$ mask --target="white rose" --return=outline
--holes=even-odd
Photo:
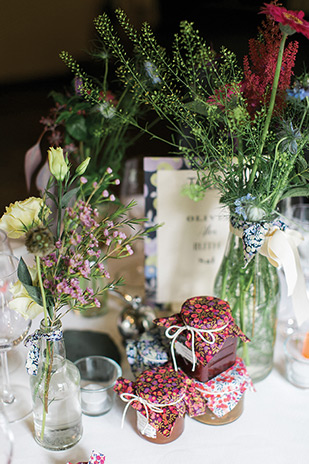
[[[14,310],[22,315],[26,319],[34,319],[38,315],[43,312],[43,307],[36,303],[29,295],[22,283],[19,280],[9,288],[12,295],[12,300],[10,300],[8,304],[10,309]],[[28,268],[33,281],[35,282],[37,275],[36,268]]]
[[[27,230],[36,225],[41,223],[41,220],[39,218],[39,214],[44,204],[42,198],[31,197],[23,201],[16,201],[15,203],[11,203],[8,208],[6,206],[6,211],[0,220],[0,229],[4,230],[7,234],[9,238],[18,238],[25,234]]]

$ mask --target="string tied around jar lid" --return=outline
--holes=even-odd
[[[186,324],[182,326],[177,325],[173,325],[167,328],[165,332],[166,337],[172,340],[171,343],[171,354],[175,371],[178,371],[178,368],[176,360],[175,351],[175,344],[176,340],[181,333],[186,330],[190,332],[192,338],[191,342],[192,360],[192,371],[195,371],[196,363],[196,356],[194,347],[195,335],[199,336],[206,344],[212,345],[217,341],[214,334],[223,330],[229,325],[229,322],[221,327],[212,329],[199,329],[192,326]],[[202,334],[208,334],[212,340],[207,340]],[[176,328],[176,332],[170,334],[170,332]]]
[[[123,412],[121,424],[121,428],[123,428],[126,414],[129,407],[134,401],[140,402],[144,407],[146,414],[147,423],[141,433],[144,434],[149,422],[149,410],[159,414],[163,412],[163,408],[173,406],[183,400],[185,396],[185,393],[179,398],[175,401],[167,403],[152,403],[141,397],[132,393],[122,393],[120,396],[121,399],[127,403]]]

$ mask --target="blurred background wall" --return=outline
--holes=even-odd
[[[96,16],[104,11],[112,15],[116,7],[123,8],[137,27],[144,21],[150,22],[162,45],[169,46],[181,20],[186,19],[194,22],[204,37],[216,48],[223,44],[237,53],[241,57],[247,53],[248,39],[256,36],[256,29],[262,18],[257,14],[264,1],[258,0],[193,0],[186,2],[171,0],[12,0],[1,3],[0,26],[0,141],[0,215],[10,202],[27,197],[24,176],[23,162],[25,153],[37,140],[42,130],[39,119],[48,113],[51,101],[48,95],[51,90],[62,90],[72,77],[59,57],[59,52],[65,50],[72,54],[80,63],[86,63],[90,60],[87,50],[95,35],[93,20]],[[288,0],[280,2],[289,9],[303,9],[309,18],[309,0]],[[301,52],[297,62],[300,68],[305,59],[309,60],[309,51],[308,40],[298,34],[297,38],[301,43]],[[141,155],[150,154],[159,154],[155,145],[144,146]]]

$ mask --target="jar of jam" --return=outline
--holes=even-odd
[[[169,363],[161,367],[158,367],[145,371],[137,377],[135,382],[120,377],[116,382],[114,389],[127,404],[124,410],[123,418],[128,407],[131,406],[137,411],[137,432],[145,439],[154,443],[161,444],[169,443],[177,439],[182,433],[184,429],[184,422],[186,410],[186,393],[187,387],[185,375],[174,370],[172,364]]]
[[[162,366],[170,360],[170,354],[169,345],[162,329],[163,328],[156,327],[146,332],[137,340],[129,340],[126,344],[126,353],[127,359],[135,378],[139,376],[143,371],[151,369],[155,367]]]
[[[165,335],[171,340],[170,348],[175,370],[179,367],[189,376],[201,382],[206,382],[218,375],[230,367],[235,363],[237,343],[239,338],[244,342],[248,342],[249,340],[235,323],[228,302],[211,296],[201,296],[188,299],[183,304],[180,312],[174,315],[167,317],[155,319],[154,321],[157,325],[166,327]]]
[[[201,392],[204,398],[207,402],[207,407],[204,413],[195,416],[194,419],[209,425],[222,425],[230,423],[239,418],[243,411],[244,407],[244,396],[247,389],[254,389],[252,382],[248,374],[245,366],[241,358],[237,357],[234,365],[216,377],[205,383],[195,381],[194,384],[196,389]]]

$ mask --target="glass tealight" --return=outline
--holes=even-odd
[[[286,375],[288,380],[294,385],[300,388],[309,388],[309,358],[305,357],[303,353],[305,341],[308,336],[308,332],[296,331],[287,338],[284,345],[286,366]]]
[[[80,359],[75,362],[75,364],[79,369],[81,377],[81,402],[82,412],[87,415],[93,416],[97,416],[105,414],[112,408],[114,402],[115,394],[113,388],[118,377],[120,377],[122,373],[121,367],[112,359],[102,356],[89,356]]]

